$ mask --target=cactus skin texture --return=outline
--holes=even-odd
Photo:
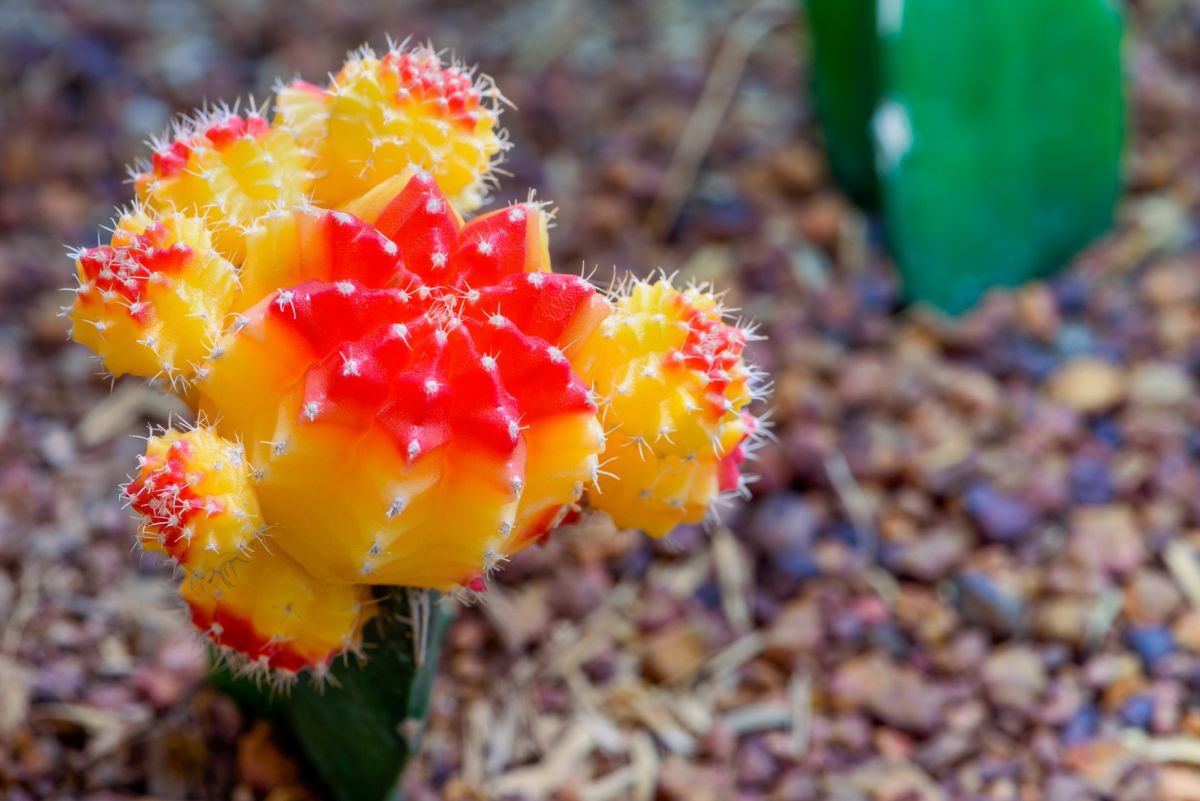
[[[78,286],[70,313],[74,338],[94,349],[110,372],[159,379],[188,404],[198,424],[153,435],[124,496],[141,518],[138,543],[174,562],[194,625],[240,670],[288,681],[304,669],[323,678],[337,655],[359,652],[377,586],[482,593],[496,567],[588,506],[609,513],[619,525],[662,536],[680,522],[699,521],[722,494],[742,488],[740,465],[760,426],[745,408],[758,392],[741,352],[750,334],[725,320],[718,299],[702,288],[677,289],[667,280],[629,282],[605,296],[583,277],[552,273],[548,245],[549,212],[531,198],[464,221],[463,213],[479,204],[493,160],[505,147],[490,83],[424,49],[391,48],[383,58],[359,50],[326,89],[297,82],[281,89],[273,119],[221,109],[183,123],[136,176],[140,205],[120,218],[110,244],[77,253]],[[410,589],[407,603],[429,615],[427,595]],[[423,624],[410,619],[414,647],[424,648]]]
[[[288,207],[302,201],[311,189],[310,156],[288,131],[272,127],[257,112],[242,116],[222,108],[177,122],[171,138],[155,142],[151,161],[132,170],[138,198],[148,207],[164,213],[174,210],[204,217],[208,221],[219,251],[229,259],[240,259],[243,237],[261,215],[272,208]]]
[[[456,207],[465,212],[478,208],[484,200],[487,176],[494,160],[508,146],[498,123],[500,95],[488,78],[477,78],[459,64],[445,64],[436,52],[424,46],[408,49],[392,46],[381,58],[368,48],[358,51],[324,89],[299,80],[280,89],[277,99],[277,124],[316,152],[315,201],[332,208],[368,191],[383,180],[413,165],[431,172]]]
[[[603,456],[605,466],[589,505],[609,513],[620,527],[639,528],[658,538],[681,523],[700,522],[719,495],[742,488],[739,466],[745,457],[749,439],[759,430],[759,423],[744,410],[755,395],[755,378],[741,356],[748,332],[725,322],[717,298],[699,287],[678,291],[666,278],[652,282],[635,281],[616,303],[615,311],[582,347],[577,362],[582,377],[592,382],[598,395],[604,398],[602,413],[605,425],[614,428]]]
[[[123,491],[130,504],[143,518],[138,538],[145,550],[163,552],[191,574],[200,577],[219,571],[239,556],[249,556],[265,528],[241,447],[223,439],[207,428],[196,428],[186,432],[170,429],[160,436],[150,436],[145,456],[141,457],[138,474]]]
[[[86,249],[77,253],[75,302],[70,311],[74,338],[102,356],[106,369],[115,375],[164,376],[173,382],[188,379],[219,337],[237,285],[236,269],[216,252],[203,220],[174,213],[159,217],[146,209],[138,208],[123,215],[115,224],[111,245]]]

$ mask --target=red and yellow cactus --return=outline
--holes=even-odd
[[[678,524],[702,521],[716,497],[743,487],[740,465],[746,457],[746,443],[760,425],[745,409],[754,396],[754,377],[741,356],[749,333],[726,322],[718,301],[706,288],[690,288],[680,292],[665,277],[652,283],[635,279],[617,295],[614,311],[581,347],[576,367],[603,400],[603,422],[613,430],[604,454],[606,463],[590,501],[592,507],[608,512],[620,527],[638,528],[655,537],[666,535]]]
[[[375,585],[481,592],[495,567],[586,506],[609,513],[619,525],[662,536],[679,522],[700,520],[720,494],[740,487],[739,465],[758,424],[747,412],[755,380],[741,357],[747,332],[724,320],[716,297],[701,288],[678,290],[667,281],[629,283],[606,296],[581,277],[551,272],[545,206],[531,200],[463,220],[478,205],[503,142],[491,84],[428,50],[392,48],[381,58],[361,50],[324,89],[297,82],[280,89],[273,122],[258,114],[211,113],[181,128],[136,178],[140,204],[119,219],[111,244],[78,253],[73,335],[98,353],[110,372],[163,379],[193,409],[198,424],[153,436],[125,495],[142,520],[138,542],[176,563],[195,626],[229,654],[285,677],[308,667],[320,676],[337,655],[358,649]]]
[[[381,58],[366,46],[352,55],[326,88],[299,80],[279,89],[275,125],[315,152],[315,201],[332,208],[364,193],[409,166],[430,172],[459,211],[470,212],[483,204],[493,162],[507,146],[504,131],[497,126],[501,96],[491,81],[456,63],[446,64],[438,53],[423,45],[412,49],[393,46]]]

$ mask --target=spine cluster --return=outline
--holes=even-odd
[[[138,542],[174,561],[183,577],[180,590],[198,630],[244,665],[287,678],[308,667],[321,676],[337,654],[358,650],[373,585],[482,592],[497,566],[587,506],[610,514],[619,525],[662,536],[680,522],[700,520],[723,494],[743,487],[740,465],[760,426],[746,409],[759,392],[741,353],[750,334],[726,318],[717,299],[704,288],[677,289],[667,280],[629,282],[605,295],[579,276],[552,273],[548,246],[549,210],[532,199],[471,218],[504,145],[492,83],[426,49],[391,48],[384,56],[358,51],[326,88],[298,82],[280,88],[273,121],[224,109],[182,123],[136,174],[140,206],[120,218],[110,244],[78,253],[73,336],[97,352],[111,372],[163,379],[206,423],[153,436],[125,495],[142,520]]]

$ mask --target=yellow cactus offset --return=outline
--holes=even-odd
[[[149,438],[146,454],[140,461],[138,474],[125,489],[125,495],[133,509],[143,516],[138,538],[146,550],[166,554],[193,576],[205,576],[220,571],[234,559],[249,556],[265,529],[241,445],[223,439],[207,428],[196,428],[184,433],[173,429]]]
[[[430,172],[458,210],[471,211],[483,204],[492,165],[506,147],[505,134],[498,124],[500,95],[490,80],[456,63],[445,63],[437,52],[428,47],[391,46],[381,58],[367,47],[355,54],[324,89],[299,80],[281,88],[276,97],[277,127],[291,132],[296,139],[316,152],[314,199],[326,208],[337,208],[411,166]]]
[[[322,676],[335,655],[358,650],[376,586],[483,592],[493,569],[589,505],[658,537],[680,522],[700,520],[718,496],[742,486],[739,466],[759,424],[745,409],[757,392],[741,354],[749,333],[724,320],[717,298],[701,288],[677,290],[667,281],[632,282],[606,297],[583,278],[551,272],[546,207],[530,199],[469,219],[504,143],[492,85],[426,48],[391,48],[381,59],[366,49],[354,54],[326,89],[296,82],[280,91],[273,125],[257,114],[207,113],[180,127],[136,179],[142,205],[120,218],[110,244],[78,252],[78,287],[70,311],[75,339],[95,349],[113,375],[165,376],[203,424],[152,436],[125,497],[142,518],[139,543],[175,562],[195,626],[226,654],[285,679],[306,668]]]
[[[300,146],[290,131],[272,126],[256,111],[243,116],[222,107],[186,118],[176,124],[170,137],[154,140],[152,160],[132,170],[138,197],[147,206],[164,213],[174,210],[202,217],[208,221],[218,248],[226,258],[236,262],[241,259],[244,236],[264,213],[274,208],[287,208],[302,201],[312,189],[311,154]]]
[[[69,311],[75,339],[96,351],[112,375],[164,376],[173,383],[188,380],[220,337],[237,288],[237,273],[233,266],[216,252],[203,220],[175,213],[158,216],[140,206],[121,216],[114,226],[111,245],[85,249],[77,253],[75,301]]]
[[[372,616],[372,599],[367,587],[325,583],[316,579],[284,554],[266,551],[260,546],[250,558],[235,561],[220,575],[184,578],[180,592],[189,609],[194,627],[206,635],[230,662],[247,670],[261,672],[285,683],[305,669],[311,669],[317,679],[323,678],[334,659],[344,653],[360,653],[364,625]]]
[[[240,656],[249,668],[272,668],[285,675],[310,666],[322,672],[337,654],[359,647],[363,624],[369,617],[369,594],[364,588],[322,583],[262,540],[266,531],[241,445],[224,439],[209,427],[197,427],[184,432],[170,430],[149,439],[146,455],[140,461],[138,473],[123,491],[127,501],[143,517],[138,539],[146,551],[163,553],[173,560],[185,577],[179,591],[190,608],[195,625],[231,657]]]
[[[620,527],[639,528],[652,536],[661,537],[680,523],[701,521],[719,495],[742,487],[740,468],[749,440],[759,429],[759,423],[745,409],[755,396],[755,377],[741,356],[749,332],[725,322],[718,299],[704,288],[677,289],[665,278],[653,282],[635,281],[618,293],[615,310],[583,345],[573,363],[602,399],[602,420],[610,430],[597,492],[589,496],[591,506],[609,513]]]

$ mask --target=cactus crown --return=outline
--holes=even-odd
[[[681,521],[700,521],[721,494],[740,486],[739,466],[759,426],[746,410],[757,381],[741,357],[748,333],[725,319],[717,299],[705,288],[676,289],[668,279],[629,282],[605,295],[581,277],[551,272],[546,204],[529,200],[463,220],[480,203],[506,139],[498,124],[498,95],[490,81],[424,47],[391,46],[382,57],[360,49],[324,88],[297,81],[279,88],[273,118],[223,107],[183,120],[134,174],[140,203],[118,221],[110,244],[78,252],[73,332],[115,373],[167,379],[203,423],[153,436],[124,495],[142,519],[138,542],[176,562],[195,627],[242,666],[288,679],[307,667],[320,677],[338,654],[358,650],[376,584],[479,594],[497,565],[587,506],[611,514],[619,524],[661,536]]]

